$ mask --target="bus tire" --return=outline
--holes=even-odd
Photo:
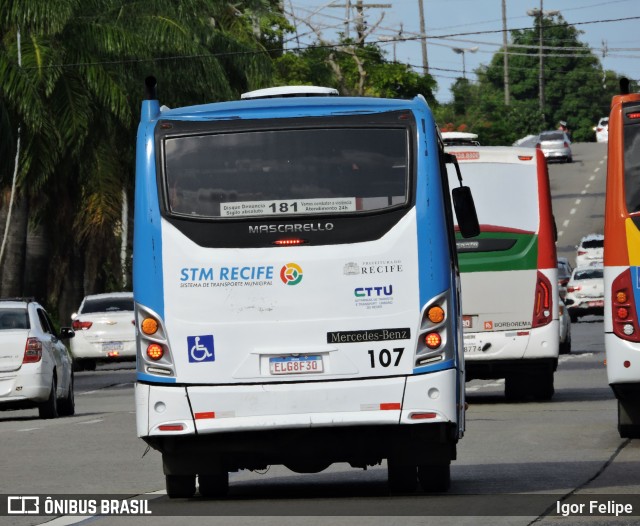
[[[553,371],[545,371],[534,376],[531,383],[532,393],[535,400],[542,401],[546,401],[551,399],[555,393],[554,384],[554,375]]]
[[[447,492],[450,488],[451,481],[450,476],[450,464],[444,465],[422,465],[418,466],[418,480],[423,491],[430,493],[438,493]]]
[[[529,384],[526,377],[520,374],[512,374],[505,377],[505,397],[507,401],[516,402],[524,400],[526,398]]]
[[[560,343],[559,348],[559,354],[569,354],[571,351],[571,337],[568,333],[567,337],[564,342]]]
[[[388,485],[390,493],[412,493],[416,491],[417,487],[417,469],[415,465],[409,465],[397,464],[392,461],[388,461]]]
[[[571,322],[573,323],[577,323],[579,318],[580,317],[576,314],[570,312],[569,314]]]
[[[229,475],[227,471],[220,471],[215,473],[201,474],[198,475],[198,486],[200,495],[205,498],[219,498],[223,497],[228,493],[229,485]]]
[[[167,494],[169,498],[191,498],[195,493],[196,488],[195,485],[195,475],[165,475],[166,487]]]
[[[626,401],[618,400],[618,431],[621,438],[627,438],[631,439],[640,438],[640,405]]]

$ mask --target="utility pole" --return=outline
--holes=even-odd
[[[543,0],[540,0],[540,8],[528,10],[527,15],[537,17],[539,28],[539,108],[544,117],[544,106],[545,102],[544,89],[544,66],[543,43],[543,29],[544,17],[545,15],[552,16],[559,14],[559,11],[543,11]]]
[[[424,12],[424,4],[423,0],[418,0],[419,6],[420,32],[421,38],[422,58],[423,74],[425,75],[429,73],[427,51],[426,32]]]
[[[510,105],[510,88],[509,81],[508,58],[508,42],[507,27],[506,4],[506,0],[502,0],[502,14],[503,30],[504,70],[504,89],[505,105],[508,106]]]
[[[366,35],[366,25],[364,15],[364,8],[393,8],[392,4],[364,4],[362,0],[356,0],[355,8],[357,12],[355,26],[356,26],[357,42],[360,45],[364,44],[364,39]],[[346,8],[345,25],[345,38],[349,39],[349,33],[350,31],[349,26],[352,4],[351,0],[346,0],[346,4],[332,4],[327,7],[336,8]]]

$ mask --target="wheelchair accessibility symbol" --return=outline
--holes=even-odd
[[[189,362],[195,363],[202,362],[215,361],[214,346],[214,342],[213,335],[204,335],[202,336],[188,336],[187,341],[189,352]]]

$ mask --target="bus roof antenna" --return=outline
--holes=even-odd
[[[145,98],[148,100],[157,100],[157,79],[153,76],[149,76],[145,78]]]

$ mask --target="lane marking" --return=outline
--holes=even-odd
[[[594,172],[596,173],[601,169],[598,167],[596,168],[595,168]]]
[[[586,188],[585,190],[582,190],[581,193],[583,195],[585,195],[587,192]]]
[[[595,175],[591,175],[593,176],[590,176],[589,181],[594,181],[595,179]]]
[[[558,233],[558,237],[562,236],[564,232],[563,231],[559,231]]]
[[[576,212],[576,208],[572,208],[570,211],[570,215],[574,215]]]
[[[591,185],[592,184],[588,183],[585,185],[585,188],[589,188]]]
[[[569,219],[565,220],[563,223],[563,227],[565,227],[565,228],[569,225],[570,221]]]
[[[77,424],[91,424],[98,423],[103,421],[103,419],[95,419],[88,421],[80,422]]]
[[[604,164],[604,160],[600,160],[599,164],[602,164],[600,165]]]
[[[575,204],[578,205],[581,203],[581,199],[576,199]]]
[[[38,427],[34,428],[28,428],[16,430],[18,432],[27,432],[42,429]]]

